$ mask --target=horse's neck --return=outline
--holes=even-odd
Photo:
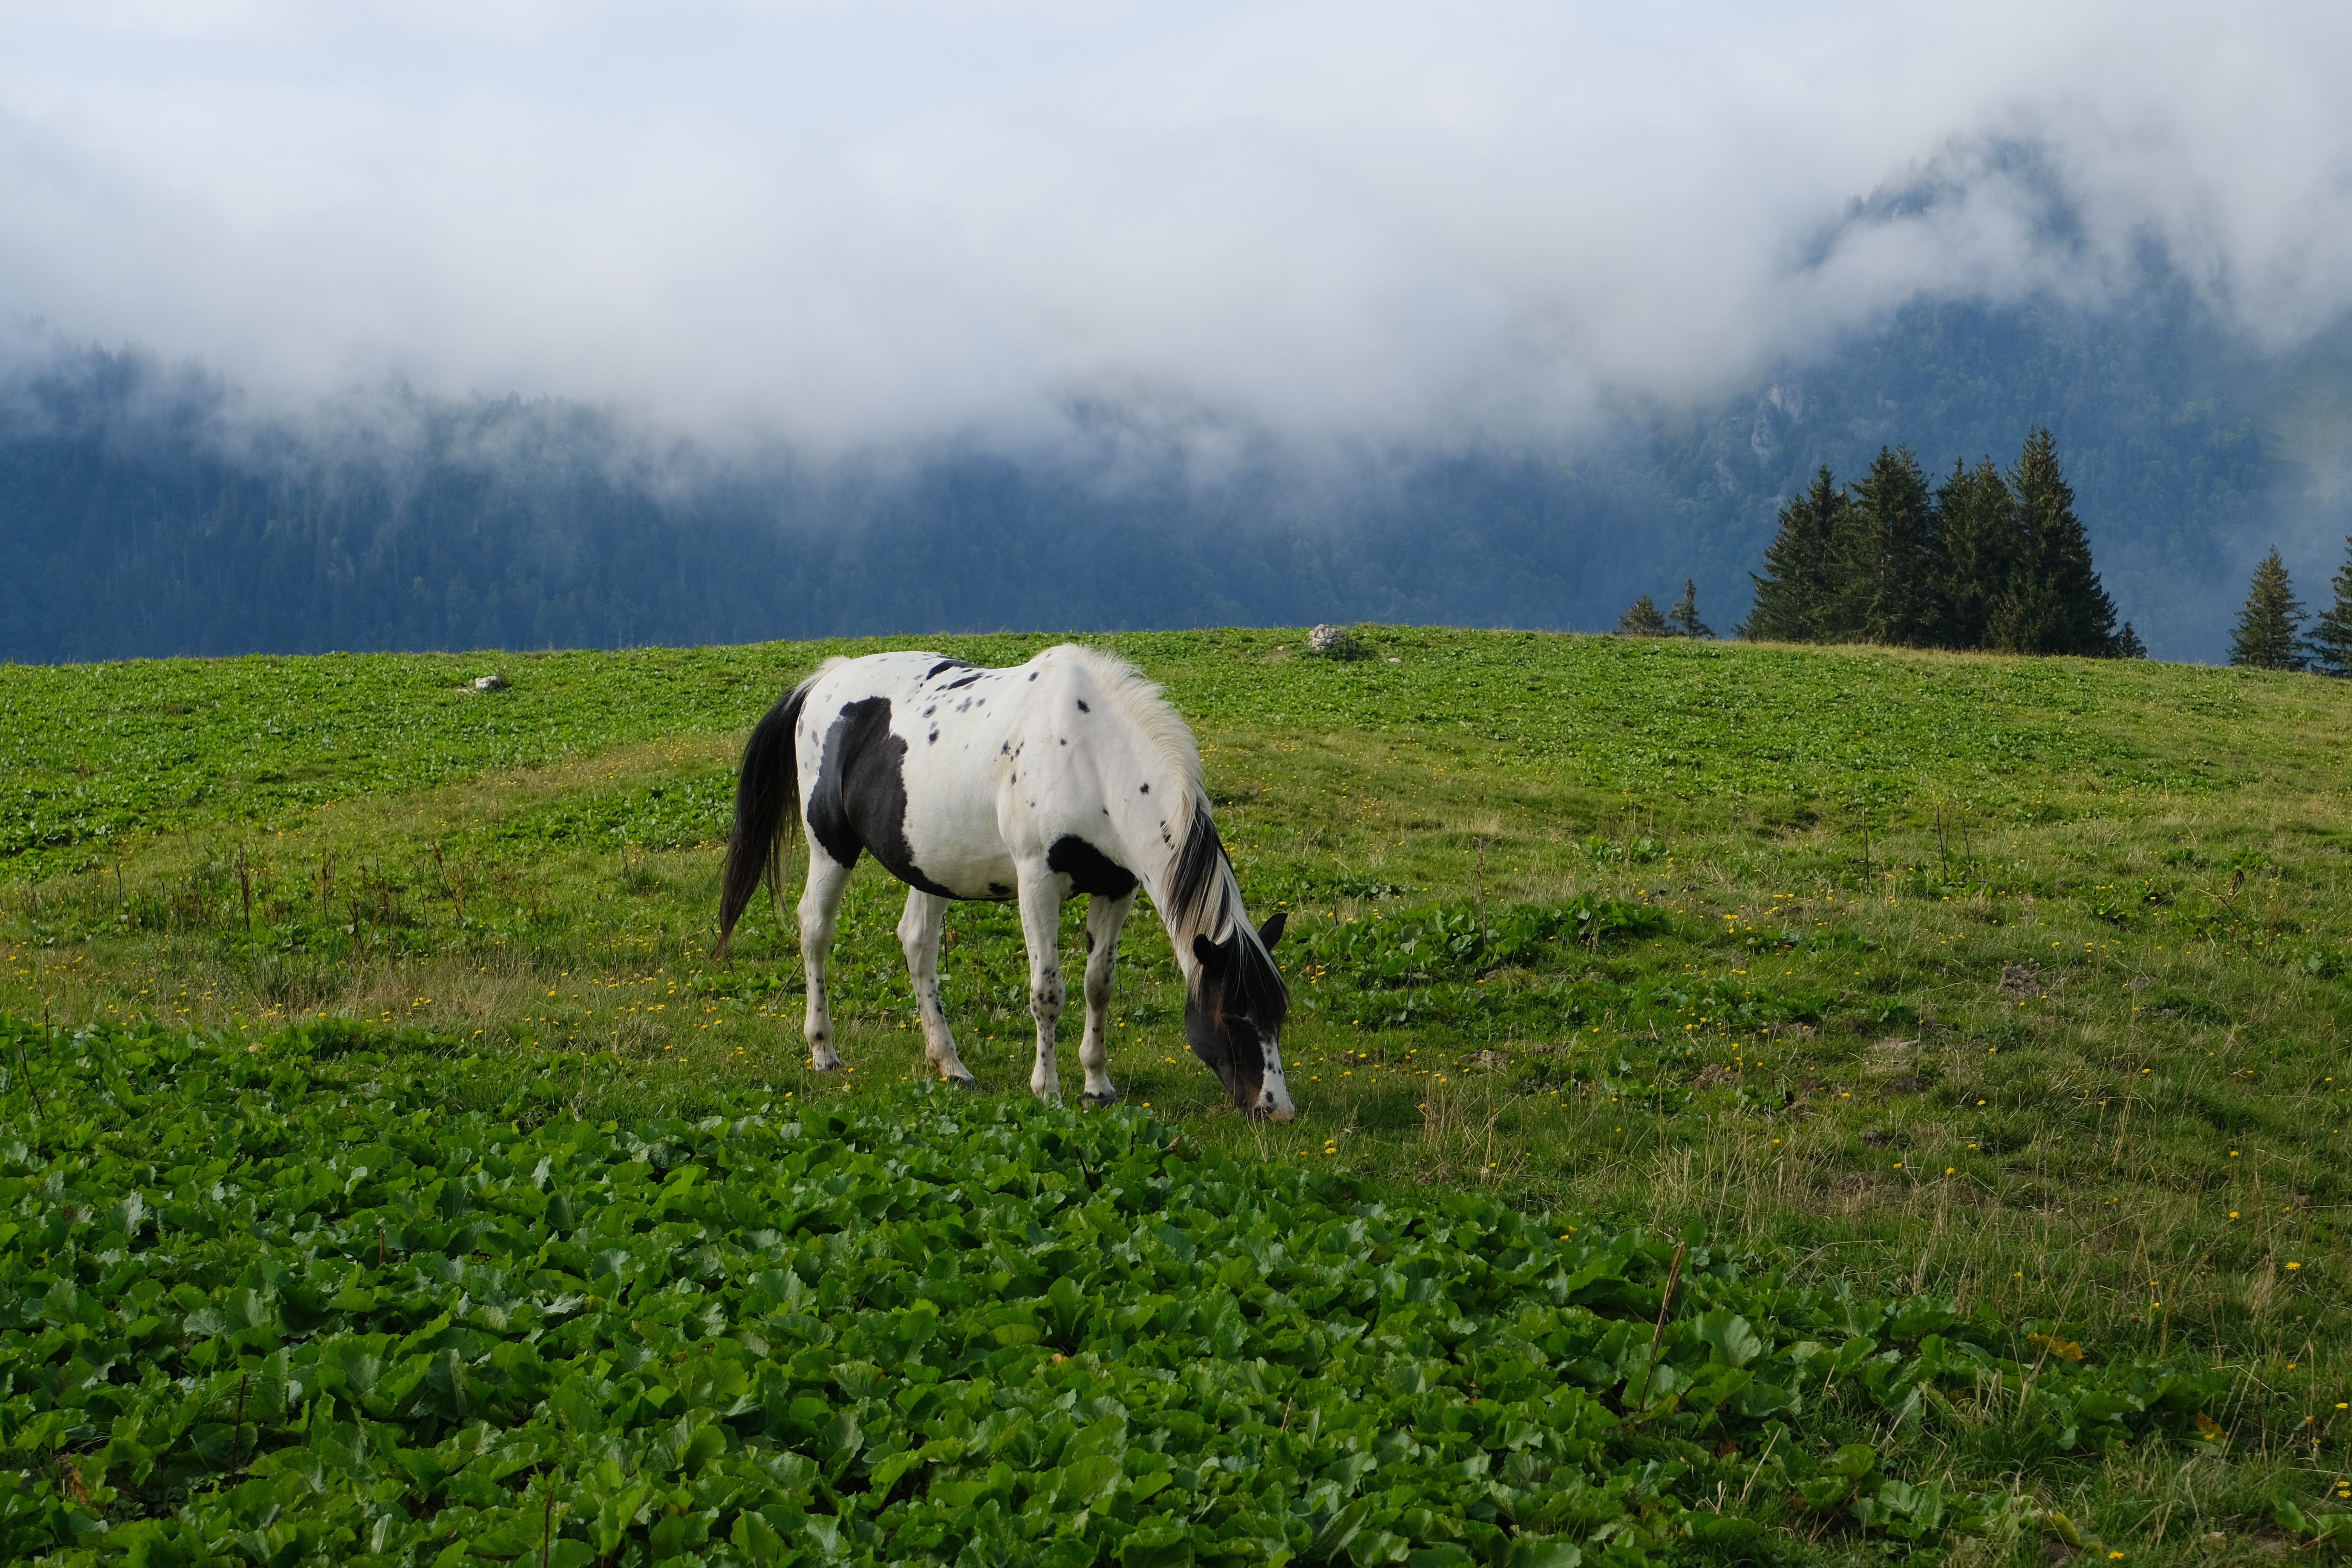
[[[1120,837],[1127,865],[1137,874],[1173,945],[1181,971],[1189,978],[1197,963],[1191,942],[1195,933],[1215,939],[1218,910],[1228,908],[1239,919],[1239,887],[1220,849],[1211,872],[1212,889],[1203,918],[1188,921],[1175,885],[1187,842],[1193,832],[1196,805],[1193,785],[1172,780],[1165,785],[1156,783],[1150,796],[1131,792],[1111,805],[1113,824]]]
[[[1191,800],[1171,789],[1166,807],[1161,803],[1162,785],[1155,783],[1150,797],[1132,793],[1108,802],[1124,862],[1134,872],[1157,908],[1167,909],[1171,895],[1178,859],[1190,827]],[[1168,807],[1181,805],[1184,815],[1180,821]],[[1167,840],[1172,840],[1173,848],[1162,837],[1163,819]]]

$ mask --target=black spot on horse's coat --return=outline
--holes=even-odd
[[[971,684],[981,679],[984,671],[979,671],[947,684],[943,689],[951,691]]]
[[[877,731],[887,741],[889,714],[888,700],[877,697],[843,706],[822,748],[818,782],[806,805],[806,820],[811,836],[838,865],[854,865],[863,847],[848,819],[844,805],[844,777],[850,755],[869,749]]]
[[[952,897],[950,890],[934,882],[915,863],[905,834],[906,795],[902,768],[908,743],[890,731],[891,706],[887,698],[876,696],[845,705],[826,735],[817,783],[806,807],[810,834],[838,865],[854,866],[861,849],[869,850],[894,877],[919,889],[940,896]]]
[[[952,668],[975,668],[968,661],[952,658],[943,658],[928,671],[923,679],[927,681],[935,678],[944,671]]]
[[[1146,795],[1150,793],[1150,784],[1146,783],[1139,786],[1139,793]]]
[[[926,743],[936,743],[939,737],[939,731],[935,728],[929,731]]]
[[[1001,899],[1010,896],[1012,892],[1011,889],[1003,884],[992,881],[989,885],[989,892],[992,897]]]
[[[1136,889],[1138,879],[1130,870],[1114,861],[1091,843],[1075,835],[1064,835],[1048,848],[1047,864],[1050,870],[1070,877],[1073,891],[1092,896],[1122,897]]]
[[[1084,712],[1091,712],[1088,705],[1082,700],[1076,700],[1076,706],[1079,711]]]
[[[1038,672],[1034,670],[1028,675],[1028,679],[1033,682],[1038,679]]]

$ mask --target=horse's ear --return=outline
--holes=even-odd
[[[1260,929],[1259,935],[1263,945],[1270,951],[1279,940],[1286,928],[1286,912],[1278,910]]]
[[[1222,959],[1221,950],[1203,934],[1196,934],[1193,944],[1193,954],[1203,968],[1214,969]]]

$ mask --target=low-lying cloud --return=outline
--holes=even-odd
[[[1927,296],[2103,300],[2158,258],[2257,344],[2290,346],[2352,305],[2352,121],[2336,104],[2352,13],[2319,5],[1791,5],[848,3],[310,5],[249,3],[16,5],[0,22],[0,317],[73,342],[131,342],[203,363],[288,403],[402,380],[425,391],[584,396],[700,436],[771,435],[835,450],[952,435],[1035,439],[1102,403],[1175,426],[1234,423],[1309,444],[1518,440],[1572,429],[1610,395],[1698,394]]]

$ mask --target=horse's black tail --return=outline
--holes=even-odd
[[[796,730],[809,684],[805,681],[781,699],[755,727],[743,753],[724,877],[720,935],[713,955],[724,962],[735,925],[763,880],[781,880],[782,847],[797,796]]]

